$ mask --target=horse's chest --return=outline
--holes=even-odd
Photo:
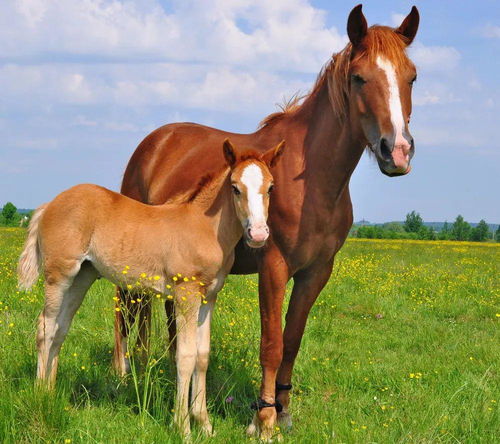
[[[273,232],[281,250],[287,258],[287,262],[296,270],[306,268],[310,264],[322,260],[329,260],[338,250],[345,239],[349,224],[349,214],[347,210],[341,212],[339,207],[336,212],[322,205],[311,202],[304,202],[304,204],[289,210],[273,225]]]

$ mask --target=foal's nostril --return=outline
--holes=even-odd
[[[252,237],[251,232],[251,228],[248,228],[247,231],[248,238],[251,239]]]
[[[381,155],[384,160],[389,161],[392,159],[392,151],[390,148],[389,143],[386,138],[381,138],[380,143],[380,151]]]

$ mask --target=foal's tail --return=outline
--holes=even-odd
[[[43,204],[35,210],[28,227],[28,235],[18,263],[18,285],[21,290],[28,290],[33,286],[37,280],[41,263],[41,254],[39,244],[38,234],[41,217],[47,205],[48,204]]]

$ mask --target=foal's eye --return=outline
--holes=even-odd
[[[417,76],[415,75],[411,81],[409,82],[410,86],[413,86],[414,82],[417,80]]]
[[[358,74],[353,74],[351,77],[353,82],[359,85],[362,85],[366,83],[366,81],[363,77]]]
[[[240,190],[238,189],[236,185],[232,185],[232,190],[234,194],[238,196],[239,195],[241,194]]]
[[[272,192],[274,188],[274,184],[270,185],[270,186],[268,190],[268,194],[272,194],[270,193]]]

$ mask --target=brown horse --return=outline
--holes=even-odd
[[[51,387],[55,382],[59,353],[73,317],[92,283],[101,275],[122,288],[164,294],[173,299],[177,329],[177,392],[175,408],[175,422],[184,436],[190,433],[188,406],[190,380],[193,376],[191,413],[207,434],[213,433],[206,407],[206,376],[210,345],[210,324],[216,296],[233,264],[235,246],[243,235],[252,249],[262,247],[269,235],[267,220],[270,193],[273,179],[268,168],[282,154],[283,143],[263,154],[250,151],[238,154],[227,139],[223,145],[226,162],[219,173],[204,178],[197,189],[160,206],[150,206],[96,185],[82,184],[63,192],[54,199],[36,210],[30,224],[27,241],[19,262],[19,280],[21,288],[30,288],[38,278],[39,268],[43,268],[45,279],[45,306],[40,316],[37,335],[38,357],[37,378],[47,381]]]
[[[148,135],[135,151],[126,169],[121,190],[125,195],[144,202],[160,204],[179,192],[191,189],[196,184],[193,178],[208,171],[217,171],[225,161],[218,149],[222,140],[230,136],[238,144],[261,151],[283,139],[287,142],[287,150],[281,162],[272,170],[276,187],[269,213],[270,237],[266,247],[255,254],[238,245],[232,273],[241,274],[259,271],[259,295],[261,319],[261,334],[260,357],[262,368],[262,381],[257,412],[248,430],[268,439],[274,432],[277,417],[283,425],[291,425],[289,406],[292,372],[309,312],[318,295],[330,277],[335,255],[344,243],[352,223],[352,207],[349,192],[349,180],[364,150],[368,146],[377,160],[380,170],[387,176],[403,175],[410,171],[410,161],[414,153],[414,143],[408,128],[410,118],[412,85],[416,78],[416,71],[405,50],[415,37],[419,22],[419,14],[415,6],[397,29],[381,26],[368,26],[359,4],[349,14],[347,29],[350,41],[341,52],[333,56],[320,74],[312,90],[304,100],[266,118],[254,134],[234,134],[191,123],[180,123],[163,126]],[[283,333],[282,328],[282,306],[286,284],[292,277],[294,283]],[[120,336],[122,319],[117,317],[115,332]]]

